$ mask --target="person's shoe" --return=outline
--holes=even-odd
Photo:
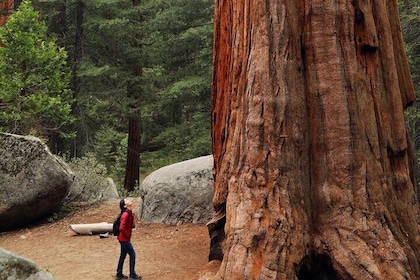
[[[115,280],[119,280],[128,279],[128,276],[127,276],[123,274],[119,275],[117,274],[115,278]]]
[[[129,280],[140,280],[143,278],[141,276],[137,275],[133,275],[131,276],[130,276]]]

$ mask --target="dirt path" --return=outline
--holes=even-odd
[[[0,247],[32,260],[42,268],[50,272],[59,280],[88,279],[92,280],[101,279],[113,279],[119,255],[119,244],[115,237],[101,238],[97,235],[89,236],[78,236],[69,228],[70,224],[106,222],[112,222],[118,211],[118,201],[114,200],[79,211],[55,222],[43,224],[12,232],[0,233]],[[143,276],[143,280],[191,280],[196,279],[196,275],[199,269],[207,263],[209,240],[207,229],[205,225],[187,224],[176,226],[157,224],[144,224],[138,221],[133,232],[132,242],[137,254],[136,270],[138,274]],[[124,273],[128,275],[128,256],[124,268]],[[135,201],[133,209],[138,209],[138,205]]]

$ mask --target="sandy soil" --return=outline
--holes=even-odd
[[[112,222],[118,212],[118,200],[112,200],[99,205],[88,207],[71,214],[52,223],[45,223],[12,232],[0,233],[0,247],[32,260],[37,263],[39,267],[48,271],[60,280],[89,279],[113,279],[119,255],[119,244],[116,237],[101,238],[97,235],[88,236],[77,235],[70,229],[69,224]],[[132,238],[132,242],[137,254],[136,271],[145,280],[189,280],[196,279],[197,272],[207,263],[209,240],[206,226],[202,224],[184,224],[176,226],[157,224],[147,224],[137,221]],[[128,275],[128,256],[124,266],[124,273]],[[133,209],[138,209],[138,205],[135,200]]]

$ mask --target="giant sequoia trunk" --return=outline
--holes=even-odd
[[[277,0],[229,1],[215,0],[214,71],[212,98],[212,129],[215,177],[213,202],[216,214],[208,226],[212,237],[210,259],[222,259],[217,274],[205,279],[420,279],[420,257],[419,212],[416,187],[412,173],[412,151],[404,120],[403,109],[416,99],[404,51],[396,0],[343,1],[329,0]]]

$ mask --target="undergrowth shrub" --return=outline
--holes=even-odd
[[[74,158],[67,161],[68,165],[75,175],[75,181],[66,199],[66,203],[95,203],[108,197],[104,196],[104,191],[108,189],[111,185],[107,176],[107,171],[105,166],[97,161],[93,154],[90,153],[80,158]]]

